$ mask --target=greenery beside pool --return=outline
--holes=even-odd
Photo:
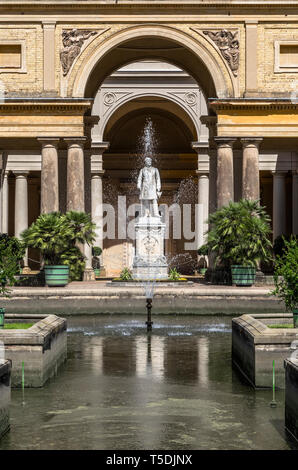
[[[4,329],[27,329],[33,326],[34,323],[7,323],[4,325]]]

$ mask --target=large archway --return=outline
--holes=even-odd
[[[114,71],[126,64],[133,61],[147,59],[164,60],[172,63],[185,70],[198,81],[206,97],[226,97],[237,96],[237,82],[233,78],[232,74],[219,52],[206,38],[197,33],[195,38],[172,27],[147,25],[128,28],[112,35],[107,40],[99,35],[82,53],[80,58],[74,65],[64,86],[64,92],[67,96],[86,97],[93,97],[99,85]]]

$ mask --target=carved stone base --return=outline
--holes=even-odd
[[[84,273],[83,274],[83,281],[93,281],[97,280],[95,278],[94,270],[89,268],[90,269],[85,269]]]
[[[167,261],[164,255],[165,224],[161,222],[160,217],[140,217],[135,225],[136,237],[136,254],[133,263],[133,277],[138,280],[157,279],[168,279],[168,268]]]

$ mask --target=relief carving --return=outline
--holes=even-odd
[[[62,36],[63,48],[60,53],[60,58],[63,71],[63,76],[67,75],[73,63],[76,58],[80,53],[84,42],[92,36],[99,34],[95,31],[87,30],[82,30],[74,29],[70,31],[63,31]]]
[[[239,64],[239,41],[236,39],[237,31],[234,34],[230,31],[224,29],[219,31],[213,32],[215,31],[203,31],[203,34],[207,35],[216,45],[219,49],[222,55],[227,62],[235,78],[238,74]]]

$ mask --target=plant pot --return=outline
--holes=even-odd
[[[231,267],[232,279],[232,283],[237,285],[235,286],[251,286],[254,284],[255,280],[256,272],[256,268],[251,266],[232,265]]]
[[[99,278],[100,277],[100,273],[101,269],[99,268],[94,268],[94,272],[95,278]]]
[[[293,318],[294,328],[298,328],[298,309],[294,309],[293,312]]]
[[[63,287],[68,284],[69,280],[69,266],[63,265],[45,265],[44,269],[45,273],[45,281],[47,286],[50,287]]]
[[[4,328],[5,318],[5,308],[0,308],[0,329],[3,329]]]
[[[200,274],[205,275],[207,271],[207,268],[200,268],[199,271]]]

